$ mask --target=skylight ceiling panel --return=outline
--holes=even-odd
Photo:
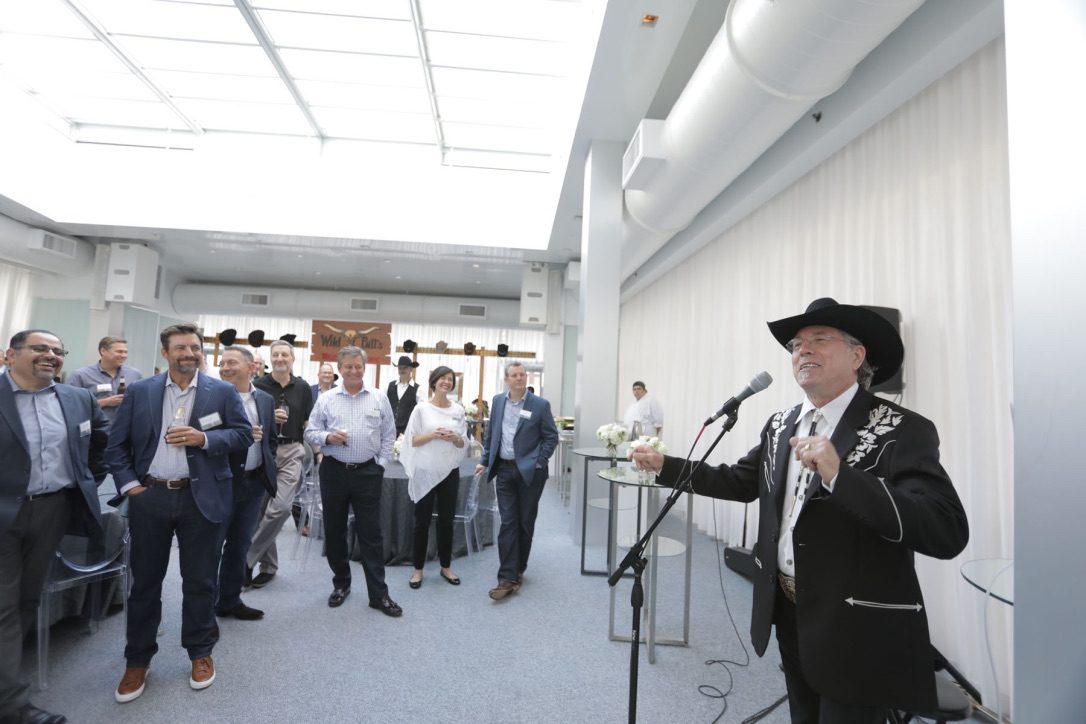
[[[565,42],[530,40],[427,31],[425,35],[429,58],[432,65],[457,68],[485,69],[554,76],[567,76],[570,72],[569,64],[574,56]]]
[[[421,15],[425,29],[475,34],[523,38],[561,40],[577,33],[584,19],[586,10],[581,3],[546,0],[474,0],[470,2],[451,2],[447,0],[420,0]]]
[[[299,80],[297,84],[304,98],[313,106],[319,106],[375,110],[405,113],[420,113],[430,115],[429,95],[423,86],[411,88],[407,87],[379,86],[362,83],[346,83]]]
[[[51,104],[69,97],[85,97],[152,102],[160,102],[159,98],[141,81],[134,74],[104,72],[82,68],[73,68],[60,71],[41,68],[35,68],[27,75],[23,76],[27,87]]]
[[[543,76],[530,76],[501,72],[435,67],[431,71],[436,94],[440,97],[452,97],[546,103],[562,103],[562,95],[565,91],[562,79]]]
[[[346,51],[382,55],[417,56],[417,41],[412,23],[404,21],[347,17],[308,13],[284,12],[265,10],[258,13],[276,46],[282,48],[316,49]]]
[[[554,144],[552,133],[544,129],[532,129],[452,122],[446,122],[442,124],[446,146],[453,147],[486,150],[495,150],[542,154],[549,153]]]
[[[258,9],[269,9],[301,11],[334,15],[411,20],[411,12],[409,0],[250,0],[253,7]]]
[[[459,166],[522,171],[549,172],[553,170],[554,161],[550,156],[503,152],[499,151],[485,151],[465,149],[448,149],[445,155],[445,163],[452,166]]]
[[[84,70],[127,73],[128,69],[105,45],[95,39],[80,39],[0,34],[0,65],[8,66],[14,72],[45,70],[51,72],[62,72]]]
[[[490,100],[449,97],[438,97],[439,116],[443,121],[454,122],[488,123],[499,125],[540,128],[555,124],[558,120],[551,105],[537,102],[511,102],[503,100]]]
[[[26,0],[18,3],[18,9],[13,8],[16,3],[12,0],[0,0],[0,4],[6,8],[0,15],[0,33],[17,33],[76,38],[94,38],[93,33],[67,7],[57,0]]]
[[[253,43],[253,36],[244,19],[236,7],[174,2],[164,2],[160,0],[82,0],[82,4],[97,21],[113,36],[135,36],[243,43]]]
[[[386,86],[425,87],[425,79],[419,58],[404,58],[350,53],[307,50],[298,50],[282,48],[280,54],[291,77],[297,80],[311,80],[361,83]]]
[[[157,129],[184,128],[184,124],[167,106],[156,99],[154,102],[96,98],[75,95],[65,98],[57,108],[67,119],[75,123]]]
[[[259,103],[243,103],[217,100],[176,98],[175,102],[185,114],[206,130],[214,130],[297,135],[312,135],[312,130],[296,105]]]
[[[263,77],[227,75],[215,73],[196,73],[181,71],[160,71],[155,71],[155,78],[173,97],[194,98],[289,104],[295,102],[286,87],[278,77]]]
[[[339,108],[311,107],[311,111],[328,136],[339,138],[436,144],[436,135],[432,118],[429,114],[407,113],[393,113]]]
[[[151,70],[168,70],[215,73],[241,76],[248,75],[273,77],[277,74],[264,52],[255,42],[251,45],[225,44],[178,40],[125,37],[122,44],[132,55],[141,67]]]

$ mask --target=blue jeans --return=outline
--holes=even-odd
[[[548,474],[545,468],[536,470],[533,481],[524,481],[516,466],[496,463],[496,493],[501,523],[498,539],[500,566],[497,579],[514,582],[527,567],[532,543],[539,502]]]
[[[231,511],[220,527],[220,544],[222,552],[218,578],[218,593],[215,608],[217,612],[228,611],[241,605],[241,595],[246,565],[246,559],[261,513],[262,504],[267,494],[258,477],[246,474],[242,480],[235,480],[233,506]],[[258,474],[263,475],[262,467]]]
[[[180,490],[152,487],[129,498],[129,520],[131,539],[130,557],[132,580],[128,606],[127,641],[125,655],[128,667],[146,667],[158,649],[156,637],[161,618],[161,599],[162,583],[168,569],[173,536],[177,535],[183,596],[181,642],[192,660],[211,654],[214,644],[212,633],[215,623],[214,610],[216,579],[221,552],[220,525],[207,520],[197,507],[190,488]]]

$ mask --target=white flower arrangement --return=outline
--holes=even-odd
[[[609,447],[616,446],[626,440],[628,433],[627,429],[622,425],[618,423],[607,423],[598,428],[596,434],[597,438]]]
[[[658,437],[652,436],[641,436],[636,441],[632,442],[627,452],[627,458],[632,459],[633,452],[639,448],[647,446],[663,454],[667,454],[667,447]]]
[[[471,403],[464,405],[465,413],[466,417],[470,420],[477,420],[479,413],[478,407],[475,403]]]
[[[392,448],[392,452],[394,459],[399,459],[401,452],[404,440],[404,434],[400,434],[396,439],[393,444]]]

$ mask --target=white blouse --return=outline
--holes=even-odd
[[[464,408],[453,402],[448,408],[441,408],[428,401],[415,406],[405,430],[400,459],[409,478],[408,492],[412,501],[416,503],[438,484],[447,477],[451,470],[457,469],[467,453],[469,443]],[[431,432],[439,427],[445,427],[459,434],[465,443],[461,448],[446,440],[434,439],[418,447],[411,444],[415,436]]]

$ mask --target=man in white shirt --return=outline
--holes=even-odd
[[[635,400],[627,409],[624,416],[624,425],[632,435],[634,422],[639,422],[641,426],[640,435],[652,437],[661,437],[664,419],[662,407],[654,398],[647,394],[647,389],[643,381],[634,381],[632,389]]]

